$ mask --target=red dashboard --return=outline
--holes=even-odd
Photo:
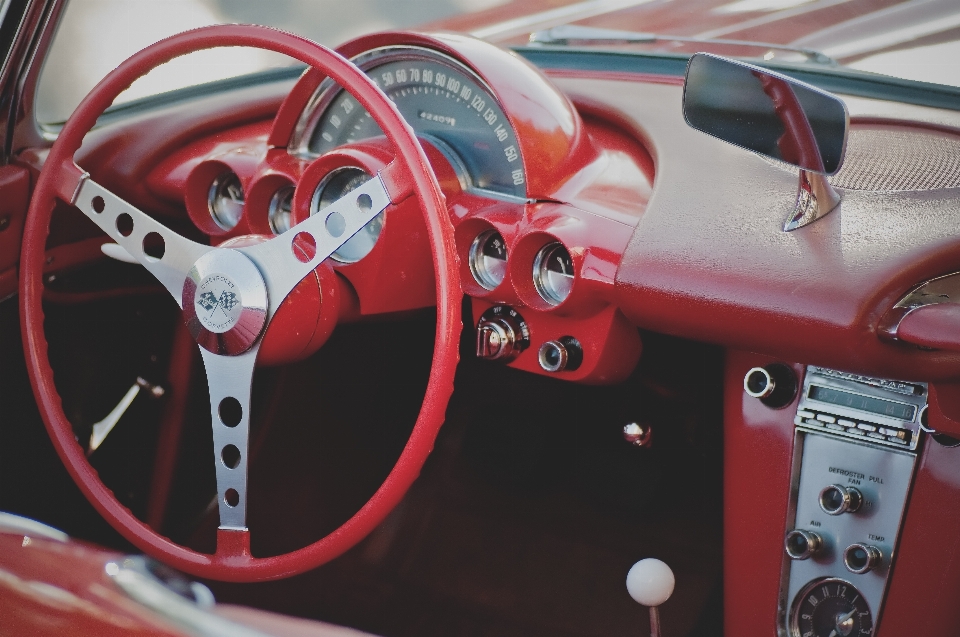
[[[638,73],[537,69],[518,55],[468,37],[446,34],[387,33],[355,39],[339,51],[346,57],[366,60],[368,74],[392,64],[421,83],[391,97],[402,108],[408,95],[424,95],[427,63],[460,73],[500,109],[462,97],[464,113],[486,121],[503,146],[488,160],[489,143],[444,138],[442,128],[416,129],[441,188],[455,241],[460,285],[468,300],[463,323],[475,334],[477,354],[525,372],[585,384],[617,384],[632,374],[642,357],[641,329],[721,346],[726,350],[724,393],[724,621],[727,635],[761,634],[779,621],[784,532],[788,526],[797,397],[775,410],[743,393],[747,370],[779,361],[788,363],[802,385],[807,364],[931,384],[927,424],[942,434],[960,435],[960,401],[954,380],[960,373],[960,349],[941,341],[939,350],[878,337],[885,314],[917,284],[960,269],[960,197],[956,188],[843,188],[842,208],[804,229],[785,234],[780,227],[796,196],[797,172],[688,128],[681,115],[682,83],[679,78]],[[76,160],[101,184],[189,236],[221,246],[252,245],[312,216],[336,176],[353,169],[369,177],[385,170],[394,155],[384,137],[360,135],[321,153],[312,145],[339,125],[324,111],[345,104],[319,73],[311,70],[295,81],[248,87],[108,122],[89,136]],[[399,317],[437,304],[428,232],[416,198],[388,207],[380,226],[359,253],[325,261],[288,296],[263,340],[259,362],[278,365],[310,357],[328,340],[336,324]],[[946,602],[960,592],[955,528],[960,519],[946,504],[960,495],[952,448],[926,439],[919,453],[878,634],[951,634],[960,621],[956,605]],[[909,145],[931,135],[953,139],[960,130],[960,114],[847,96],[852,121],[847,158],[869,164],[874,132],[896,128]],[[97,231],[60,205],[48,247],[49,272],[102,257]],[[43,165],[44,152],[27,150],[2,178],[14,182]],[[215,198],[221,196],[243,205],[235,219],[218,218]],[[443,126],[445,117],[411,101],[420,121]],[[0,298],[14,291],[9,269],[0,275]],[[228,174],[241,194],[229,193]]]

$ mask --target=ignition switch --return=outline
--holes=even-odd
[[[484,312],[477,325],[477,358],[507,362],[513,359],[530,345],[530,331],[522,316],[514,309],[505,305],[497,305]]]

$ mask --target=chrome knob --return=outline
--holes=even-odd
[[[847,512],[852,513],[858,511],[863,502],[863,497],[861,492],[857,489],[853,487],[847,487],[840,485],[830,485],[821,491],[819,497],[819,504],[821,509],[826,513],[830,515],[840,515]]]
[[[823,549],[824,545],[823,541],[820,535],[814,532],[800,529],[794,529],[787,533],[784,544],[785,550],[787,554],[791,559],[798,560],[805,560],[818,553]]]
[[[513,359],[529,345],[529,330],[522,318],[516,311],[506,306],[496,306],[483,314],[477,325],[477,334],[476,353],[478,358],[507,362]]]
[[[797,378],[793,369],[783,363],[772,363],[763,367],[753,367],[745,374],[743,383],[744,391],[750,396],[759,400],[765,405],[771,408],[778,409],[786,406],[793,401],[797,393]]]
[[[776,385],[775,379],[767,370],[762,367],[754,367],[748,371],[744,378],[744,389],[747,394],[755,398],[767,398],[774,392]]]
[[[545,342],[539,349],[538,358],[541,368],[549,372],[557,372],[565,370],[573,371],[580,367],[583,357],[582,345],[574,338],[567,335],[559,339]]]
[[[652,427],[648,425],[636,422],[627,423],[623,428],[623,436],[625,441],[637,447],[649,447],[652,441]]]
[[[846,568],[853,573],[858,574],[864,574],[880,566],[882,562],[882,552],[877,547],[860,543],[856,543],[847,547],[843,554],[843,561]]]

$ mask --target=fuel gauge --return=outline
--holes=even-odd
[[[495,230],[489,230],[477,236],[471,246],[469,256],[469,266],[475,280],[483,287],[488,290],[493,290],[501,284],[505,277],[507,266],[507,249],[502,235]]]

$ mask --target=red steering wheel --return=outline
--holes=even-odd
[[[453,234],[437,180],[415,135],[391,101],[358,68],[332,50],[298,36],[265,27],[230,25],[201,28],[170,37],[135,54],[103,79],[76,109],[53,145],[37,183],[26,222],[21,256],[20,303],[24,350],[37,403],[56,450],[84,494],[113,527],[144,552],[196,576],[229,581],[259,581],[293,576],[337,557],[365,537],[397,505],[418,474],[432,448],[452,392],[458,345],[460,288]],[[277,308],[295,285],[381,211],[414,193],[424,214],[436,272],[437,322],[432,366],[424,400],[415,426],[393,470],[368,502],[342,526],[306,548],[264,559],[251,556],[246,518],[247,466],[250,391],[255,360],[262,338]],[[178,235],[93,181],[74,161],[73,156],[101,113],[135,80],[162,63],[191,52],[223,46],[257,47],[288,55],[321,71],[347,90],[368,110],[390,141],[397,157],[373,179],[287,232],[268,241],[250,247],[218,248],[198,244]],[[210,394],[220,521],[215,554],[197,553],[155,532],[120,504],[89,463],[63,410],[48,359],[42,305],[44,250],[56,197],[77,207],[151,272],[180,304],[188,327],[201,348]],[[160,241],[164,252],[158,259],[144,252],[145,240],[153,247]]]

